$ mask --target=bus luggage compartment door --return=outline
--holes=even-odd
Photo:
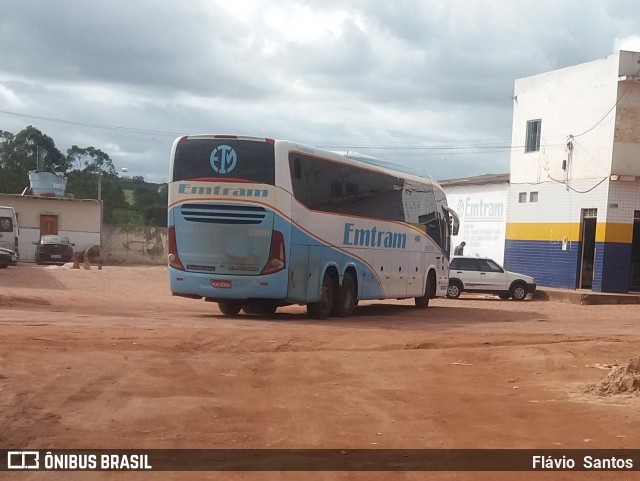
[[[307,301],[307,287],[309,279],[309,259],[310,245],[292,244],[289,256],[289,277],[287,297],[289,300],[303,303]]]

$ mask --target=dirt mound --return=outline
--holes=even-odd
[[[596,384],[589,387],[588,391],[597,395],[603,396],[607,396],[619,394],[636,394],[640,393],[640,356],[636,356],[621,366],[614,368],[607,374],[603,380]]]
[[[0,295],[0,306],[5,307],[20,307],[34,305],[50,305],[50,301],[36,297],[26,296],[8,295]]]

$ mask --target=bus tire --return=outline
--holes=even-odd
[[[236,316],[239,312],[242,307],[242,302],[238,301],[219,301],[218,304],[219,310],[226,316]]]
[[[242,307],[242,311],[248,314],[268,316],[274,315],[278,307],[276,301],[263,301],[263,302],[244,304]]]
[[[331,276],[328,272],[325,272],[322,283],[319,301],[307,304],[307,311],[310,317],[317,319],[326,319],[331,313],[333,307],[335,292],[334,282]]]
[[[423,309],[427,308],[428,307],[430,298],[428,294],[423,295],[425,296],[417,297],[415,299],[415,304],[416,308]]]
[[[338,290],[338,294],[333,304],[332,314],[341,317],[347,317],[351,315],[355,306],[356,294],[355,281],[354,283],[353,276],[349,273],[345,273],[342,284]]]
[[[428,275],[427,281],[425,289],[425,293],[423,296],[415,298],[415,306],[420,309],[424,309],[428,307],[431,298],[435,297],[435,275],[433,271],[430,271]]]

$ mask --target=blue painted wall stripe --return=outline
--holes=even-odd
[[[505,240],[505,269],[529,275],[535,278],[538,285],[552,287],[574,289],[578,288],[579,259],[581,242],[571,242],[567,245],[567,249],[562,251],[562,242],[511,240]],[[610,242],[596,242],[595,246],[594,271],[592,290],[598,292],[606,292],[621,293],[628,292],[630,277],[631,244]]]
[[[577,278],[577,261],[580,247],[579,243],[573,242],[567,245],[567,250],[562,251],[562,242],[511,240],[507,240],[505,244],[505,269],[529,275],[535,278],[537,284],[543,286],[575,289]]]

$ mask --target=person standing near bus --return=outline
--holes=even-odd
[[[466,246],[466,242],[464,241],[462,241],[459,245],[455,247],[454,251],[454,255],[458,256],[462,256],[463,255],[464,247]]]

